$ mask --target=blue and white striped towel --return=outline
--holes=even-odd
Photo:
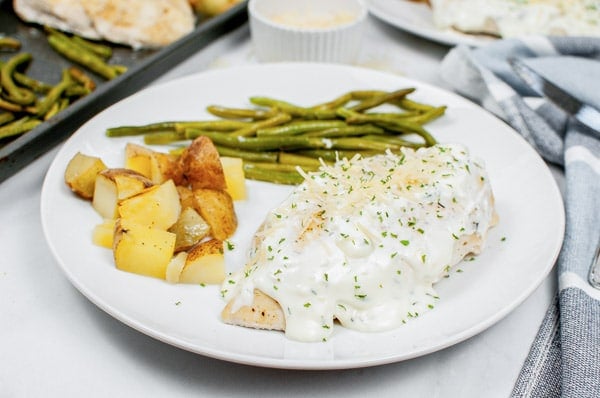
[[[600,74],[600,39],[531,36],[525,38],[500,40],[484,47],[475,49],[460,45],[450,51],[442,62],[442,76],[460,93],[478,103],[511,125],[535,148],[545,160],[564,167],[566,183],[565,190],[566,222],[565,239],[557,262],[559,291],[556,300],[549,309],[534,341],[513,390],[513,397],[600,397],[600,292],[587,283],[588,272],[600,237],[600,139],[588,129],[566,115],[552,104],[536,96],[512,70],[507,61],[511,56],[521,58],[543,75],[600,110],[600,79],[592,79],[582,66],[596,65]]]

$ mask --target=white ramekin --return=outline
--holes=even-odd
[[[362,29],[367,16],[367,10],[362,0],[249,0],[248,7],[251,36],[257,59],[262,62],[296,61],[311,62],[354,63],[358,56],[362,39]]]

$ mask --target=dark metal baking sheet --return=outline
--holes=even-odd
[[[8,178],[71,135],[80,125],[105,108],[123,98],[139,90],[193,54],[202,49],[219,37],[242,25],[247,19],[246,2],[244,1],[221,15],[200,21],[194,31],[176,42],[159,50],[133,50],[129,48],[115,45],[110,63],[128,66],[128,71],[112,81],[97,80],[98,85],[94,92],[76,101],[63,111],[34,129],[0,148],[0,183]],[[11,0],[0,1],[0,33],[17,38],[22,41],[22,51],[30,52],[34,58],[27,71],[28,75],[49,83],[58,83],[62,69],[72,64],[55,53],[48,45],[42,28],[37,25],[23,23],[14,13]],[[0,59],[6,60],[11,53],[0,53]]]

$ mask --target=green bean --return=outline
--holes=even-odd
[[[185,139],[189,140],[193,140],[201,136],[212,134],[228,134],[231,132],[229,131],[207,130],[204,130],[193,128],[187,128],[183,130],[182,129]]]
[[[364,157],[373,156],[381,153],[381,151],[365,150],[327,150],[317,149],[315,150],[302,150],[295,152],[301,155],[308,157],[312,157],[316,159],[322,159],[328,162],[334,162],[340,159],[347,158],[351,158],[356,155],[359,154]]]
[[[426,142],[416,142],[403,139],[398,136],[386,135],[366,135],[361,138],[367,140],[383,142],[390,144],[390,149],[395,149],[394,147],[398,148],[401,147],[419,148],[422,147],[427,146]]]
[[[363,100],[358,104],[350,108],[352,110],[356,112],[361,112],[378,106],[385,103],[402,98],[416,90],[413,88],[406,88],[387,93],[372,96]]]
[[[349,124],[356,123],[372,123],[389,130],[404,133],[414,133],[422,136],[427,145],[435,145],[436,141],[422,126],[409,120],[405,120],[401,118],[383,117],[356,112],[349,109],[341,108],[338,111],[338,115],[342,116]]]
[[[378,90],[355,90],[350,93],[353,100],[357,100],[361,101],[372,97],[381,95],[386,93],[386,91]]]
[[[285,101],[274,99],[267,97],[250,97],[250,102],[256,105],[267,106],[272,108],[276,108],[283,112],[287,113],[293,116],[298,116],[305,117],[309,109],[301,107]]]
[[[360,113],[356,111],[346,108],[339,108],[336,112],[338,116],[342,118],[349,124],[363,124],[376,122],[380,122],[382,119],[386,121],[392,119],[389,117],[383,117],[378,114]]]
[[[256,132],[260,129],[276,126],[283,124],[291,120],[291,115],[284,113],[280,113],[270,118],[252,123],[247,126],[232,132],[232,135],[240,137],[247,137],[251,136],[256,135]]]
[[[295,117],[299,117],[307,119],[332,119],[336,117],[335,110],[323,109],[314,109],[295,105],[288,102],[267,97],[250,97],[250,102],[256,105],[262,106],[273,107],[280,109],[283,112]]]
[[[70,97],[82,97],[87,95],[91,93],[91,91],[87,88],[78,84],[76,84],[73,82],[70,86],[65,89],[64,94],[65,96]]]
[[[279,109],[271,107],[267,110],[259,109],[250,109],[228,108],[220,106],[215,105],[211,105],[207,107],[207,111],[212,114],[223,118],[232,119],[249,119],[258,120],[267,119],[272,117],[279,113]]]
[[[112,49],[110,46],[104,45],[100,43],[90,41],[76,35],[71,37],[74,43],[85,49],[106,60],[112,57]]]
[[[90,91],[93,91],[96,87],[96,85],[92,78],[85,73],[85,72],[78,68],[74,67],[69,67],[68,71],[72,78],[84,87]]]
[[[65,98],[61,98],[58,102],[59,102],[59,111],[62,110],[66,109],[69,105],[70,103],[69,99]]]
[[[389,130],[395,131],[401,133],[411,133],[416,134],[420,136],[424,139],[426,146],[434,146],[437,142],[433,136],[426,130],[421,126],[415,123],[407,122],[403,122],[399,120],[394,122],[382,122],[377,124]]]
[[[247,127],[250,123],[246,122],[229,120],[209,120],[207,121],[179,121],[161,122],[144,125],[134,126],[131,125],[108,128],[105,133],[109,137],[119,137],[140,135],[144,135],[149,133],[158,132],[173,131],[184,135],[189,139],[193,139],[202,134],[204,130],[211,131],[224,131],[228,132]],[[190,134],[187,133],[189,129]]]
[[[286,171],[279,171],[264,169],[262,168],[260,163],[252,163],[244,162],[244,169],[245,177],[249,179],[269,182],[287,185],[296,185],[301,183],[305,179],[296,171],[292,172]]]
[[[110,80],[115,78],[122,73],[119,69],[114,66],[108,64],[100,57],[76,44],[66,35],[52,33],[46,38],[53,49],[71,61],[81,65],[96,73],[106,79]]]
[[[256,136],[288,135],[295,135],[316,130],[318,131],[335,127],[347,126],[343,120],[301,120],[299,121],[295,121],[279,126],[267,128],[261,128],[256,131]]]
[[[126,72],[127,72],[128,68],[126,65],[122,65],[114,64],[109,66],[114,69],[117,74],[120,75]]]
[[[408,110],[423,111],[428,111],[435,107],[434,106],[422,103],[416,102],[410,99],[406,98],[403,98],[395,102],[398,106],[404,109]]]
[[[21,42],[17,39],[11,37],[3,36],[4,37],[0,37],[0,50],[9,50],[13,51],[18,50],[21,48]]]
[[[411,116],[405,119],[414,123],[421,124],[421,125],[440,117],[444,114],[446,110],[446,106],[442,106],[440,107],[434,107],[429,110],[425,111],[419,115]]]
[[[6,124],[0,128],[0,139],[2,139],[22,134],[31,130],[43,122],[38,119],[32,119],[27,116],[7,124]]]
[[[28,105],[36,101],[36,96],[32,91],[18,87],[13,80],[13,75],[18,66],[30,62],[32,56],[30,53],[22,52],[10,58],[2,67],[0,71],[0,79],[1,87],[5,90],[7,94],[5,98],[9,101],[21,105]]]
[[[273,163],[278,161],[278,152],[265,152],[247,151],[235,148],[232,148],[216,145],[218,151],[220,156],[235,157],[241,158],[244,160],[258,162],[269,162]]]
[[[390,143],[371,140],[366,140],[359,138],[351,137],[353,138],[335,138],[331,139],[331,143],[330,148],[334,149],[347,150],[365,150],[384,151],[391,148],[399,149],[398,145]]]
[[[390,100],[389,103],[397,106],[403,109],[410,111],[414,111],[419,113],[424,112],[431,110],[434,106],[414,101],[406,97],[403,97],[398,99]],[[351,92],[353,100],[364,100],[372,97],[386,94],[386,91],[372,90],[357,90]]]
[[[352,94],[350,93],[346,93],[330,101],[312,106],[311,109],[320,110],[335,109],[339,107],[343,106],[353,99]]]
[[[107,137],[118,137],[131,136],[142,135],[153,132],[176,131],[176,127],[177,122],[159,122],[155,123],[137,126],[123,126],[108,128],[105,133]]]
[[[247,127],[252,123],[246,121],[228,120],[208,120],[206,121],[199,121],[177,122],[174,125],[175,130],[179,132],[186,132],[187,129],[191,129],[201,131],[201,130],[214,131],[220,131],[229,132],[241,129]]]
[[[34,114],[38,116],[42,116],[48,112],[52,106],[52,104],[56,102],[67,88],[73,84],[73,80],[71,79],[70,75],[67,70],[63,70],[62,77],[61,81],[55,86],[54,86],[46,96],[34,106],[27,109],[29,112]]]
[[[204,132],[203,134],[211,139],[215,144],[232,148],[238,148],[244,150],[262,151],[275,150],[306,148],[326,148],[331,145],[330,140],[326,139],[305,137],[306,136],[292,136],[280,137],[276,136],[258,137],[252,137],[234,136],[230,134],[226,134],[215,132]]]
[[[316,105],[311,108],[316,109],[335,109],[341,107],[345,105],[349,102],[353,100],[362,101],[369,99],[370,100],[374,97],[389,94],[388,92],[380,90],[355,90],[347,93],[343,94],[336,98],[331,101]],[[394,102],[397,100],[391,99],[387,102]]]
[[[324,130],[309,132],[305,135],[312,137],[338,137],[361,136],[367,134],[385,134],[385,130],[379,127],[375,126],[371,124],[366,124],[362,125],[353,125],[351,126],[345,125],[338,127],[329,128]]]
[[[8,101],[1,98],[0,99],[0,109],[2,109],[11,112],[22,112],[23,110],[23,106]]]
[[[151,145],[162,145],[172,143],[172,142],[186,140],[185,134],[174,131],[153,131],[152,133],[144,135],[144,143]]]
[[[56,115],[59,111],[60,103],[58,102],[54,102],[50,108],[43,117],[43,120],[48,120],[52,117]]]
[[[14,81],[18,83],[22,86],[36,93],[45,94],[52,88],[52,85],[46,83],[32,78],[24,74],[16,72],[13,76]]]
[[[297,165],[306,168],[315,169],[321,166],[321,162],[313,157],[300,155],[296,153],[280,152],[278,156],[278,162],[281,164],[288,164]]]
[[[296,174],[299,166],[306,171],[313,171],[318,170],[321,165],[320,163],[314,164],[306,164],[302,166],[290,163],[268,162],[256,162],[246,161],[245,164],[249,165],[249,167],[253,166],[260,167],[263,171],[296,172]]]
[[[39,81],[30,77],[23,73],[19,72],[15,70],[12,76],[14,81],[19,84],[19,85],[29,89],[34,92],[44,94],[48,92],[52,87],[52,85]],[[4,64],[3,62],[0,62],[0,68],[2,68]]]
[[[365,112],[362,114],[367,115],[372,117],[385,118],[403,118],[405,119],[421,115],[424,113],[420,111],[406,111],[404,112]]]
[[[279,137],[275,136],[259,137],[238,137],[226,134],[206,131],[204,135],[208,137],[217,145],[246,150],[260,151],[279,150],[310,149],[366,149],[383,151],[389,147],[385,144],[373,141],[367,141],[355,138],[336,138],[332,139],[307,137],[303,136],[291,136]]]
[[[14,120],[15,119],[15,115],[13,113],[9,112],[5,112],[0,114],[0,126],[1,126],[10,122]]]

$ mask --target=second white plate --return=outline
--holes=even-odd
[[[369,11],[378,18],[396,27],[421,37],[446,45],[451,45],[464,44],[475,47],[487,44],[497,39],[483,35],[467,34],[452,30],[441,30],[434,25],[431,10],[425,3],[419,2],[413,2],[406,0],[366,0]]]
[[[425,84],[388,74],[360,68],[320,64],[275,64],[214,70],[148,88],[106,109],[81,127],[60,149],[47,174],[42,191],[41,214],[45,236],[59,266],[75,287],[100,308],[126,324],[161,341],[200,354],[229,361],[277,368],[326,369],[362,367],[404,360],[438,350],[468,338],[492,325],[521,303],[544,279],[552,267],[562,243],[564,218],[561,196],[550,172],[542,160],[518,134],[487,112],[456,95]],[[256,330],[226,325],[218,318],[223,305],[218,286],[173,285],[160,280],[122,272],[115,268],[111,251],[92,245],[91,229],[101,221],[88,202],[79,199],[64,185],[63,174],[69,160],[77,151],[101,157],[110,167],[123,166],[125,142],[142,142],[140,137],[109,139],[104,134],[105,128],[172,120],[195,120],[208,118],[205,108],[209,103],[237,107],[249,107],[248,97],[258,95],[271,96],[306,105],[322,102],[354,89],[376,89],[391,90],[408,86],[416,87],[415,100],[448,106],[447,115],[427,126],[439,141],[463,143],[487,164],[501,222],[491,232],[485,251],[476,260],[459,265],[464,272],[454,273],[436,286],[441,298],[436,309],[395,330],[383,333],[360,333],[337,327],[327,343],[299,343],[286,339],[282,333]],[[285,197],[291,188],[264,183],[248,182],[249,199],[235,204],[240,226],[232,240],[236,248],[227,254],[227,265],[230,270],[242,268],[245,253],[253,234],[268,210]]]

